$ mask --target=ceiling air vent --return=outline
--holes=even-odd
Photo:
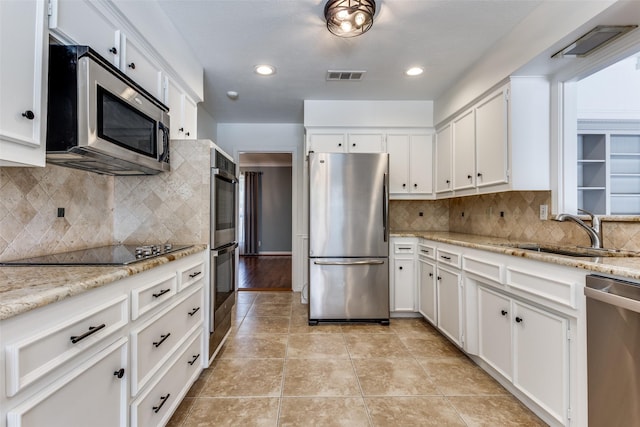
[[[366,71],[344,71],[328,70],[326,78],[327,81],[358,81],[362,80]]]
[[[609,26],[604,25],[597,26],[570,44],[554,54],[551,58],[560,58],[569,56],[574,57],[584,57],[592,53],[596,50],[611,42],[637,27],[637,25],[619,26]]]

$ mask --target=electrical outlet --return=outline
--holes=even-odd
[[[548,218],[548,205],[544,204],[539,206],[539,214],[540,220],[546,221]]]
[[[59,218],[63,218],[65,215],[65,208],[57,208],[57,217]]]

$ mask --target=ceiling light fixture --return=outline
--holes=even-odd
[[[275,67],[265,64],[261,64],[263,65],[257,65],[255,68],[255,72],[260,75],[265,76],[273,75],[276,72]]]
[[[226,94],[229,99],[233,100],[237,100],[239,96],[239,93],[236,91],[228,91]]]
[[[418,76],[424,73],[424,69],[420,67],[411,67],[405,71],[405,74],[408,76]]]
[[[325,6],[324,13],[328,30],[333,34],[345,38],[358,36],[369,30],[373,24],[373,19],[376,9],[376,5],[374,0],[328,0]]]

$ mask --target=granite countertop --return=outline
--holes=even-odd
[[[123,266],[6,266],[0,267],[0,320],[8,318],[87,291],[151,269],[160,265],[206,250],[207,245],[197,244],[188,248],[150,259]]]
[[[434,241],[483,250],[535,260],[588,270],[596,272],[640,280],[640,257],[582,257],[566,256],[549,253],[542,253],[503,245],[529,243],[531,242],[515,241],[503,238],[446,232],[410,231],[394,230],[390,234],[395,237],[419,237]]]

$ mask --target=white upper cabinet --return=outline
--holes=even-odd
[[[0,87],[0,166],[45,166],[46,112],[46,96],[48,60],[46,21],[46,3],[42,0],[24,0],[20,1],[0,1],[0,50],[1,54]]]
[[[387,134],[387,149],[390,159],[390,177],[389,184],[391,196],[405,195],[418,196],[431,196],[433,192],[433,147],[432,136],[430,132],[411,133],[413,132],[394,131]]]
[[[122,40],[123,51],[121,57],[121,61],[120,68],[124,73],[154,96],[160,99],[162,95],[161,74],[160,68],[153,63],[136,42],[123,35]]]
[[[438,127],[436,147],[436,193],[441,197],[468,195],[510,190],[546,190],[550,188],[549,160],[550,146],[549,140],[550,94],[549,81],[540,77],[512,77],[510,83],[489,93],[469,108],[462,111],[454,118]],[[451,141],[451,162],[447,162],[446,153],[449,137]],[[448,187],[448,180],[452,181],[452,188]],[[453,174],[453,180],[447,176]]]
[[[475,109],[476,119],[476,186],[481,187],[504,183],[508,183],[508,161],[507,157],[508,139],[508,89],[504,87],[491,95],[479,104]]]
[[[53,2],[52,15],[49,21],[49,28],[56,37],[67,43],[75,43],[89,46],[101,56],[108,60],[116,67],[120,67],[121,55],[121,35],[120,28],[97,9],[94,3],[82,1],[59,1]]]
[[[475,183],[475,109],[471,109],[461,116],[453,120],[453,139],[454,163],[453,167],[454,173],[454,190],[460,190],[474,187]]]
[[[451,192],[453,187],[452,182],[452,127],[450,123],[439,130],[436,134],[436,160],[435,164],[436,168],[436,174],[435,193],[444,193]]]
[[[358,129],[328,128],[316,129],[318,128],[311,128],[307,130],[307,151],[330,153],[385,153],[385,132],[379,129]]]
[[[346,132],[342,130],[309,130],[307,136],[307,152],[315,152],[338,153],[346,152]]]
[[[184,93],[182,96],[182,122],[178,130],[179,133],[183,139],[197,139],[197,107],[196,103],[192,100]]]
[[[385,136],[383,132],[375,132],[368,133],[363,133],[349,132],[347,136],[348,138],[348,152],[379,153],[385,152],[385,144],[384,146]]]

